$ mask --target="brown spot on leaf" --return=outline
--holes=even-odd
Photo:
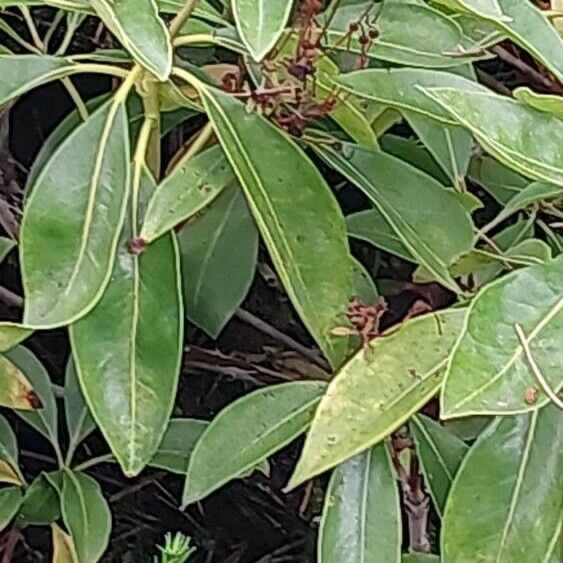
[[[537,388],[532,386],[532,387],[527,388],[524,394],[524,400],[528,405],[532,405],[536,403],[539,397],[539,392]]]
[[[137,256],[141,254],[146,248],[147,244],[145,240],[139,237],[132,239],[128,242],[128,252],[133,255]]]
[[[42,408],[42,403],[39,397],[35,391],[31,390],[29,390],[26,394],[25,398],[27,402],[28,402],[32,409],[37,409]]]

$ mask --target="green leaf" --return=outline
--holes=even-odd
[[[559,149],[563,141],[563,122],[543,112],[531,108],[509,98],[490,93],[472,92],[449,88],[421,88],[432,100],[436,101],[462,125],[470,130],[484,148],[503,163],[524,175],[545,182],[563,186],[563,157]]]
[[[411,430],[415,441],[417,454],[420,461],[426,484],[434,503],[436,509],[440,517],[442,516],[447,497],[452,481],[463,458],[467,452],[468,446],[447,429],[437,422],[423,415],[418,415],[412,418]]]
[[[77,109],[73,109],[61,120],[60,120],[54,130],[43,140],[40,148],[33,161],[26,180],[25,197],[28,198],[33,187],[36,183],[38,177],[44,166],[48,163],[52,156],[59,146],[83,121]],[[103,94],[85,102],[88,110],[91,113],[97,110],[105,102],[111,97],[107,94]]]
[[[177,243],[172,232],[149,245],[139,256],[129,252],[127,243],[132,237],[132,220],[129,216],[124,226],[111,280],[101,300],[89,314],[69,328],[74,359],[80,384],[91,413],[100,428],[124,472],[129,476],[138,474],[154,455],[166,429],[176,393],[183,343],[183,316]],[[145,202],[154,189],[154,181],[147,173],[142,176],[141,195]]]
[[[470,134],[460,127],[438,123],[434,120],[419,114],[414,114],[406,117],[409,123],[419,138],[447,174],[452,184],[457,187],[459,191],[464,191],[465,187],[464,177],[467,173],[473,147],[473,140]]]
[[[451,349],[461,329],[466,311],[458,309],[417,318],[406,323],[388,335],[375,339],[368,354],[362,349],[344,365],[332,380],[317,410],[300,459],[289,485],[293,487],[333,467],[379,442],[400,426],[435,394],[440,387]]]
[[[56,489],[52,484],[44,472],[35,479],[27,490],[20,510],[17,519],[18,524],[25,526],[28,525],[39,525],[37,526],[49,525],[58,519],[60,515],[60,501],[58,493]],[[52,472],[58,474],[58,472]]]
[[[69,439],[69,450],[73,450],[79,444],[95,429],[95,423],[89,411],[80,388],[74,364],[71,357],[67,364],[65,372],[64,403],[65,415]]]
[[[385,152],[392,155],[421,170],[434,178],[444,185],[447,185],[449,181],[448,177],[427,150],[423,147],[419,141],[413,138],[409,139],[390,134],[386,134],[380,140],[381,149]]]
[[[211,88],[204,88],[201,93],[207,112],[227,156],[236,173],[281,280],[299,315],[333,365],[339,365],[346,351],[346,339],[334,337],[330,332],[333,327],[342,325],[344,311],[349,298],[353,275],[343,216],[337,203],[317,169],[298,146],[282,131],[259,115],[247,112],[244,104],[221,91]]]
[[[539,94],[526,87],[520,87],[513,90],[513,95],[517,100],[522,102],[541,111],[551,114],[557,117],[558,119],[563,120],[563,101],[561,96],[555,95]]]
[[[44,436],[54,445],[58,444],[58,434],[57,409],[49,375],[44,367],[32,352],[21,346],[19,346],[6,353],[6,357],[23,373],[33,386],[33,390],[36,396],[34,402],[37,402],[37,396],[42,407],[34,411],[29,411],[17,410],[16,412],[21,418]]]
[[[395,158],[383,152],[366,149],[345,143],[341,154],[329,148],[318,148],[317,152],[333,167],[363,191],[388,223],[405,248],[443,284],[454,291],[459,292],[458,287],[447,271],[447,266],[462,254],[472,248],[474,239],[472,223],[469,215],[459,201],[433,178]]]
[[[448,420],[445,422],[445,426],[448,431],[456,436],[463,441],[474,441],[491,421],[492,417],[479,416]]]
[[[125,203],[129,187],[129,144],[126,113],[121,103],[110,102],[91,115],[89,119],[74,130],[59,147],[40,174],[25,207],[21,231],[21,256],[25,296],[24,325],[44,328],[65,325],[86,314],[100,298],[108,282],[125,209]]]
[[[399,497],[393,468],[387,446],[381,443],[369,450],[352,458],[336,468],[331,478],[326,495],[319,534],[318,563],[359,563],[380,561],[390,563],[401,561],[401,517]]]
[[[10,486],[0,490],[0,532],[6,528],[19,510],[23,500],[22,490],[18,487]]]
[[[505,207],[501,211],[487,226],[487,230],[499,224],[516,212],[527,207],[529,205],[539,201],[556,198],[563,196],[563,186],[558,186],[537,182],[533,182],[518,192],[507,202]]]
[[[0,459],[5,461],[14,467],[18,467],[18,446],[16,437],[10,425],[4,417],[0,415]]]
[[[283,32],[292,9],[293,0],[232,0],[232,9],[238,31],[244,43],[255,61],[261,61],[275,45]]]
[[[0,354],[0,406],[2,406],[14,409],[29,410],[36,408],[35,402],[35,392],[30,382],[23,371],[8,358]]]
[[[116,36],[122,44],[138,62],[162,81],[166,81],[171,71],[172,65],[172,46],[168,31],[163,21],[159,16],[155,0],[91,0],[91,5],[105,24]]]
[[[456,121],[447,110],[424,94],[418,87],[430,88],[447,86],[464,91],[488,91],[477,83],[461,75],[442,71],[406,68],[397,69],[369,69],[357,71],[341,75],[335,82],[345,90],[364,98],[372,100],[399,110],[414,112],[441,122],[456,125]]]
[[[107,503],[102,494],[99,484],[86,474],[68,471],[64,473],[61,501],[62,514],[66,527],[69,531],[75,547],[78,563],[91,563],[99,560],[108,545],[111,528],[111,513]]]
[[[400,238],[390,226],[381,213],[375,209],[371,209],[352,214],[347,217],[348,234],[353,237],[373,245],[408,261],[414,262],[416,261],[402,243]]]
[[[484,288],[471,303],[463,332],[453,351],[442,395],[442,417],[446,418],[482,414],[511,414],[539,408],[550,400],[542,392],[538,393],[537,401],[526,402],[527,390],[537,387],[537,381],[524,354],[515,330],[515,324],[519,324],[527,336],[533,357],[552,389],[558,390],[563,383],[561,337],[563,333],[563,256],[551,262],[521,269],[500,279]]]
[[[211,422],[197,443],[190,459],[182,504],[187,505],[205,497],[226,483],[257,466],[261,462],[297,437],[308,427],[321,395],[326,390],[326,383],[298,381],[268,387],[251,393],[235,401],[221,411]]]
[[[484,58],[480,49],[473,49],[467,37],[463,36],[461,28],[450,18],[432,7],[422,3],[406,2],[388,0],[381,5],[375,24],[378,35],[367,50],[367,56],[407,66],[415,66],[433,68],[441,68],[457,66],[462,62]],[[366,13],[366,3],[357,3],[351,11],[346,8],[331,22],[326,37],[329,47],[359,53],[363,52],[359,40],[359,33],[353,34],[351,40],[347,39],[348,25]],[[459,46],[466,47],[462,51]]]
[[[46,55],[2,55],[0,57],[0,75],[2,79],[0,86],[0,106],[34,88],[77,71],[78,65],[71,60],[60,57],[54,57]]]
[[[257,261],[259,236],[254,221],[243,194],[237,185],[229,188],[192,224],[183,229],[178,238],[180,247],[183,274],[184,294],[187,316],[195,324],[203,329],[212,337],[216,338],[245,298],[253,279]]]
[[[149,201],[140,236],[148,242],[152,242],[178,224],[192,217],[202,210],[230,185],[235,183],[234,174],[219,145],[206,150],[191,159],[183,166],[174,170],[157,188]]]
[[[480,155],[472,159],[468,173],[471,179],[482,186],[495,200],[504,205],[513,197],[529,184],[529,180],[490,157]]]
[[[184,475],[186,474],[190,457],[197,442],[208,425],[205,421],[193,419],[176,418],[171,420],[156,453],[150,462],[151,466],[167,470],[177,474]]]
[[[481,561],[485,563],[512,563],[518,561],[547,561],[561,525],[561,505],[563,498],[563,426],[560,413],[553,405],[534,413],[500,418],[482,433],[463,461],[455,480],[446,506],[442,532],[442,554],[444,561]]]
[[[0,352],[5,352],[11,349],[32,334],[32,330],[15,323],[5,322],[0,322]]]

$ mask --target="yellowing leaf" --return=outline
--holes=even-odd
[[[56,523],[51,524],[53,547],[53,552],[52,563],[77,563],[77,560],[72,539],[69,535],[64,532]]]
[[[461,329],[466,311],[458,309],[424,316],[408,322],[388,335],[377,338],[373,341],[369,352],[361,350],[343,366],[331,382],[318,407],[306,440],[302,454],[290,483],[293,487],[333,467],[379,442],[399,427],[415,412],[437,392],[441,384],[451,349]]]
[[[7,461],[0,460],[0,483],[6,483],[13,484],[18,486],[22,484],[21,480],[11,465],[6,462]]]
[[[39,404],[38,398],[25,374],[13,363],[4,355],[0,355],[0,405],[3,406],[16,409],[31,410],[37,408]]]

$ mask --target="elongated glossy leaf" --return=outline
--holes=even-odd
[[[30,382],[23,371],[8,358],[0,354],[0,406],[16,409],[29,410],[36,408],[35,392]]]
[[[236,186],[229,188],[204,213],[202,217],[184,229],[179,236],[179,241],[183,273],[184,293],[187,317],[213,337],[217,337],[244,299],[252,282],[257,263],[258,247],[258,232],[242,191]]]
[[[319,405],[305,443],[304,449],[290,484],[295,486],[363,451],[380,441],[400,426],[430,398],[436,393],[442,381],[450,351],[461,329],[465,310],[451,310],[446,312],[424,316],[408,322],[387,336],[383,336],[373,341],[369,355],[362,349],[342,368],[331,382]]]
[[[121,105],[105,104],[67,137],[42,170],[25,207],[21,233],[21,256],[25,294],[24,325],[43,328],[64,325],[87,313],[100,297],[108,281],[125,209],[125,201],[129,188],[129,143],[125,110]]]
[[[202,91],[204,104],[225,152],[238,177],[281,280],[294,306],[322,349],[333,365],[338,365],[343,358],[346,348],[346,339],[331,336],[330,329],[343,323],[342,314],[349,299],[353,276],[343,217],[336,201],[318,171],[299,147],[280,130],[257,114],[248,114],[243,103],[217,89],[207,88]]]
[[[0,322],[0,352],[6,352],[27,338],[33,331],[15,323],[5,322]]]
[[[438,103],[474,135],[483,147],[503,163],[524,175],[545,182],[563,186],[563,158],[560,149],[563,139],[563,122],[547,114],[505,97],[491,93],[473,92],[449,88],[422,89],[430,98]]]
[[[385,444],[381,443],[369,450],[352,458],[336,468],[332,476],[326,495],[319,535],[319,550],[318,563],[362,563],[372,561],[383,561],[390,563],[401,561],[401,517],[398,490],[390,457]]]
[[[69,449],[74,448],[81,442],[95,429],[95,423],[91,416],[81,391],[73,361],[69,359],[65,372],[64,403],[65,415],[69,439]]]
[[[261,389],[243,397],[222,410],[209,425],[196,445],[190,459],[183,499],[184,506],[203,498],[227,482],[245,473],[290,442],[305,430],[310,422],[321,395],[327,387],[325,383],[300,381],[282,384]]]
[[[0,459],[4,460],[14,467],[18,465],[18,447],[16,437],[10,425],[4,417],[0,415]]]
[[[163,81],[167,79],[171,71],[172,63],[172,48],[170,38],[164,22],[158,15],[158,11],[154,0],[91,0],[91,5],[105,24],[117,37],[122,44],[133,56],[137,61]]]
[[[340,76],[336,82],[346,90],[356,95],[384,104],[402,111],[412,111],[442,122],[453,124],[457,124],[455,118],[439,104],[423,94],[416,86],[428,88],[447,86],[461,90],[481,91],[485,89],[471,80],[460,75],[443,71],[434,71],[421,69],[401,68],[399,69],[369,69],[352,72]]]
[[[460,203],[433,178],[395,158],[383,152],[365,149],[352,145],[345,144],[341,153],[330,149],[318,149],[319,153],[328,163],[345,176],[366,194],[376,208],[381,213],[403,245],[416,260],[430,270],[437,280],[457,292],[456,284],[447,271],[447,265],[473,246],[472,222],[468,214]]]
[[[108,544],[111,527],[111,513],[107,503],[102,494],[99,484],[86,474],[68,471],[64,474],[61,501],[62,514],[65,524],[71,535],[75,548],[78,563],[91,563],[99,560]]]
[[[56,524],[52,524],[51,527],[52,532],[53,552],[52,563],[76,563],[77,561],[74,546],[71,537],[67,534]]]
[[[416,450],[421,464],[427,487],[432,497],[434,505],[441,517],[452,481],[463,458],[467,452],[468,446],[447,429],[433,420],[423,415],[418,415],[412,418],[411,428],[416,445]]]
[[[293,0],[232,0],[232,9],[236,24],[241,37],[255,61],[260,61],[273,48],[283,31],[292,9]]]
[[[172,408],[177,386],[182,351],[183,333],[183,313],[179,273],[179,262],[177,245],[173,234],[166,235],[150,245],[138,256],[129,252],[128,245],[132,231],[132,219],[128,217],[123,230],[111,280],[102,298],[93,311],[70,328],[73,355],[81,387],[90,410],[126,475],[137,475],[154,455],[165,431]],[[154,188],[154,181],[146,173],[143,177],[142,194],[150,194]]]
[[[38,86],[75,72],[78,66],[76,63],[64,58],[38,55],[0,55],[0,74],[2,78],[0,85],[0,106],[13,99]]]
[[[0,532],[6,528],[18,511],[22,503],[23,499],[22,491],[19,487],[12,486],[0,489]]]
[[[151,242],[156,239],[179,223],[192,217],[210,203],[228,186],[235,183],[235,176],[219,145],[204,151],[188,161],[185,166],[177,169],[158,186],[149,202],[140,236],[146,241]]]
[[[563,101],[561,97],[556,95],[539,94],[526,87],[519,87],[514,90],[513,94],[516,99],[525,103],[541,111],[552,114],[562,121],[563,119]]]
[[[473,147],[473,140],[470,134],[460,127],[446,125],[419,114],[414,114],[407,116],[407,120],[419,138],[447,174],[452,184],[462,191],[465,185],[464,178],[467,173]]]
[[[464,460],[455,479],[446,507],[442,533],[442,554],[444,561],[479,561],[495,563],[510,563],[518,561],[547,561],[561,522],[561,504],[563,500],[563,426],[560,413],[553,405],[534,413],[500,418],[483,432]]]
[[[171,419],[168,427],[156,453],[150,462],[151,466],[164,469],[182,475],[186,474],[190,457],[197,442],[208,425],[205,421],[193,419],[178,419]]]
[[[561,338],[563,333],[563,256],[551,262],[521,269],[487,286],[475,297],[470,306],[464,330],[453,352],[442,394],[442,414],[444,418],[477,414],[505,414],[521,412],[538,408],[548,402],[548,397],[539,391],[536,401],[527,401],[529,388],[536,388],[538,384],[520,345],[514,326],[519,323],[527,337],[533,357],[552,389],[558,390],[563,383]]]
[[[380,7],[376,22],[377,36],[367,50],[367,56],[403,65],[436,68],[441,68],[457,66],[462,62],[483,58],[483,53],[478,49],[473,49],[470,40],[463,35],[461,28],[452,19],[424,3],[404,2],[388,0]],[[355,52],[362,52],[362,47],[359,41],[359,33],[353,34],[350,40],[346,39],[349,24],[366,14],[367,4],[358,2],[349,6],[344,6],[330,24],[326,37],[328,44],[334,48]]]

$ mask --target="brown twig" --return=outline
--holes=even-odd
[[[239,319],[249,324],[261,332],[284,344],[288,347],[294,350],[309,359],[324,370],[330,370],[330,366],[317,352],[301,344],[286,334],[277,329],[251,313],[240,308],[235,314]]]
[[[563,93],[563,87],[556,80],[546,76],[532,67],[521,59],[515,56],[502,46],[498,45],[492,48],[492,50],[500,59],[517,69],[528,77],[534,82],[550,91],[558,93]]]

